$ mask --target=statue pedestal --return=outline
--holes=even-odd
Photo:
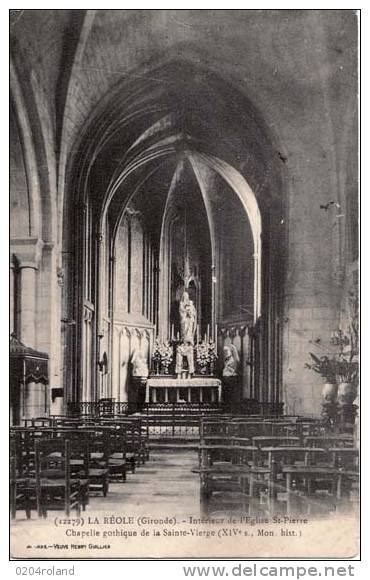
[[[202,403],[204,399],[204,390],[211,390],[211,402],[216,402],[220,403],[222,399],[222,383],[218,378],[197,376],[190,378],[180,378],[160,376],[153,376],[148,379],[146,386],[146,392],[145,403],[154,403],[158,402],[158,395],[159,391],[164,391],[164,402],[168,403],[173,397],[177,403],[181,402],[180,389],[186,393],[186,397],[185,402],[191,402],[191,389],[195,389],[199,390],[199,402]],[[174,397],[170,393],[175,393]]]

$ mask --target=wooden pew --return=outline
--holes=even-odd
[[[43,517],[47,517],[47,511],[62,509],[68,517],[72,509],[76,509],[77,515],[80,515],[81,501],[80,479],[71,477],[71,464],[70,443],[69,439],[57,438],[52,439],[45,439],[36,441],[35,449],[36,455],[36,495],[38,515]]]

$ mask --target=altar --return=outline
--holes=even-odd
[[[221,380],[211,377],[194,376],[190,378],[179,378],[160,375],[149,377],[146,386],[146,390],[145,403],[156,403],[161,402],[165,403],[174,402],[178,403],[183,402],[197,402],[201,403],[205,402],[220,403],[222,400],[222,385]]]

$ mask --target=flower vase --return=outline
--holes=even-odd
[[[357,393],[357,387],[356,383],[350,382],[343,382],[338,384],[338,408],[339,420],[342,428],[346,428],[346,425],[354,425],[356,419],[358,407],[353,403],[356,399]]]
[[[352,405],[357,395],[357,388],[355,384],[348,382],[343,382],[338,384],[338,405]]]
[[[207,367],[205,366],[200,366],[199,369],[199,373],[203,375],[206,375],[207,373]]]
[[[323,385],[322,395],[323,403],[329,404],[333,404],[336,400],[337,397],[338,385],[334,383],[330,383],[328,382]]]
[[[334,424],[336,419],[337,413],[337,405],[336,403],[337,399],[337,395],[338,385],[335,383],[324,383],[322,391],[322,417],[324,422],[330,429]]]
[[[167,374],[168,376],[169,372],[168,366],[164,366],[163,368],[163,372],[166,376]]]

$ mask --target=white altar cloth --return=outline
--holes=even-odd
[[[218,401],[221,402],[221,391],[222,385],[221,380],[211,377],[206,377],[198,376],[184,379],[160,375],[158,376],[153,376],[148,379],[146,387],[146,402],[150,402],[150,395],[151,389],[154,396],[153,402],[156,402],[156,389],[165,389],[165,401],[168,402],[168,391],[171,390],[176,389],[176,400],[179,401],[179,389],[187,388],[187,400],[190,401],[190,389],[196,388],[200,390],[200,402],[203,398],[203,388],[210,388],[214,391],[217,390],[218,394]]]

